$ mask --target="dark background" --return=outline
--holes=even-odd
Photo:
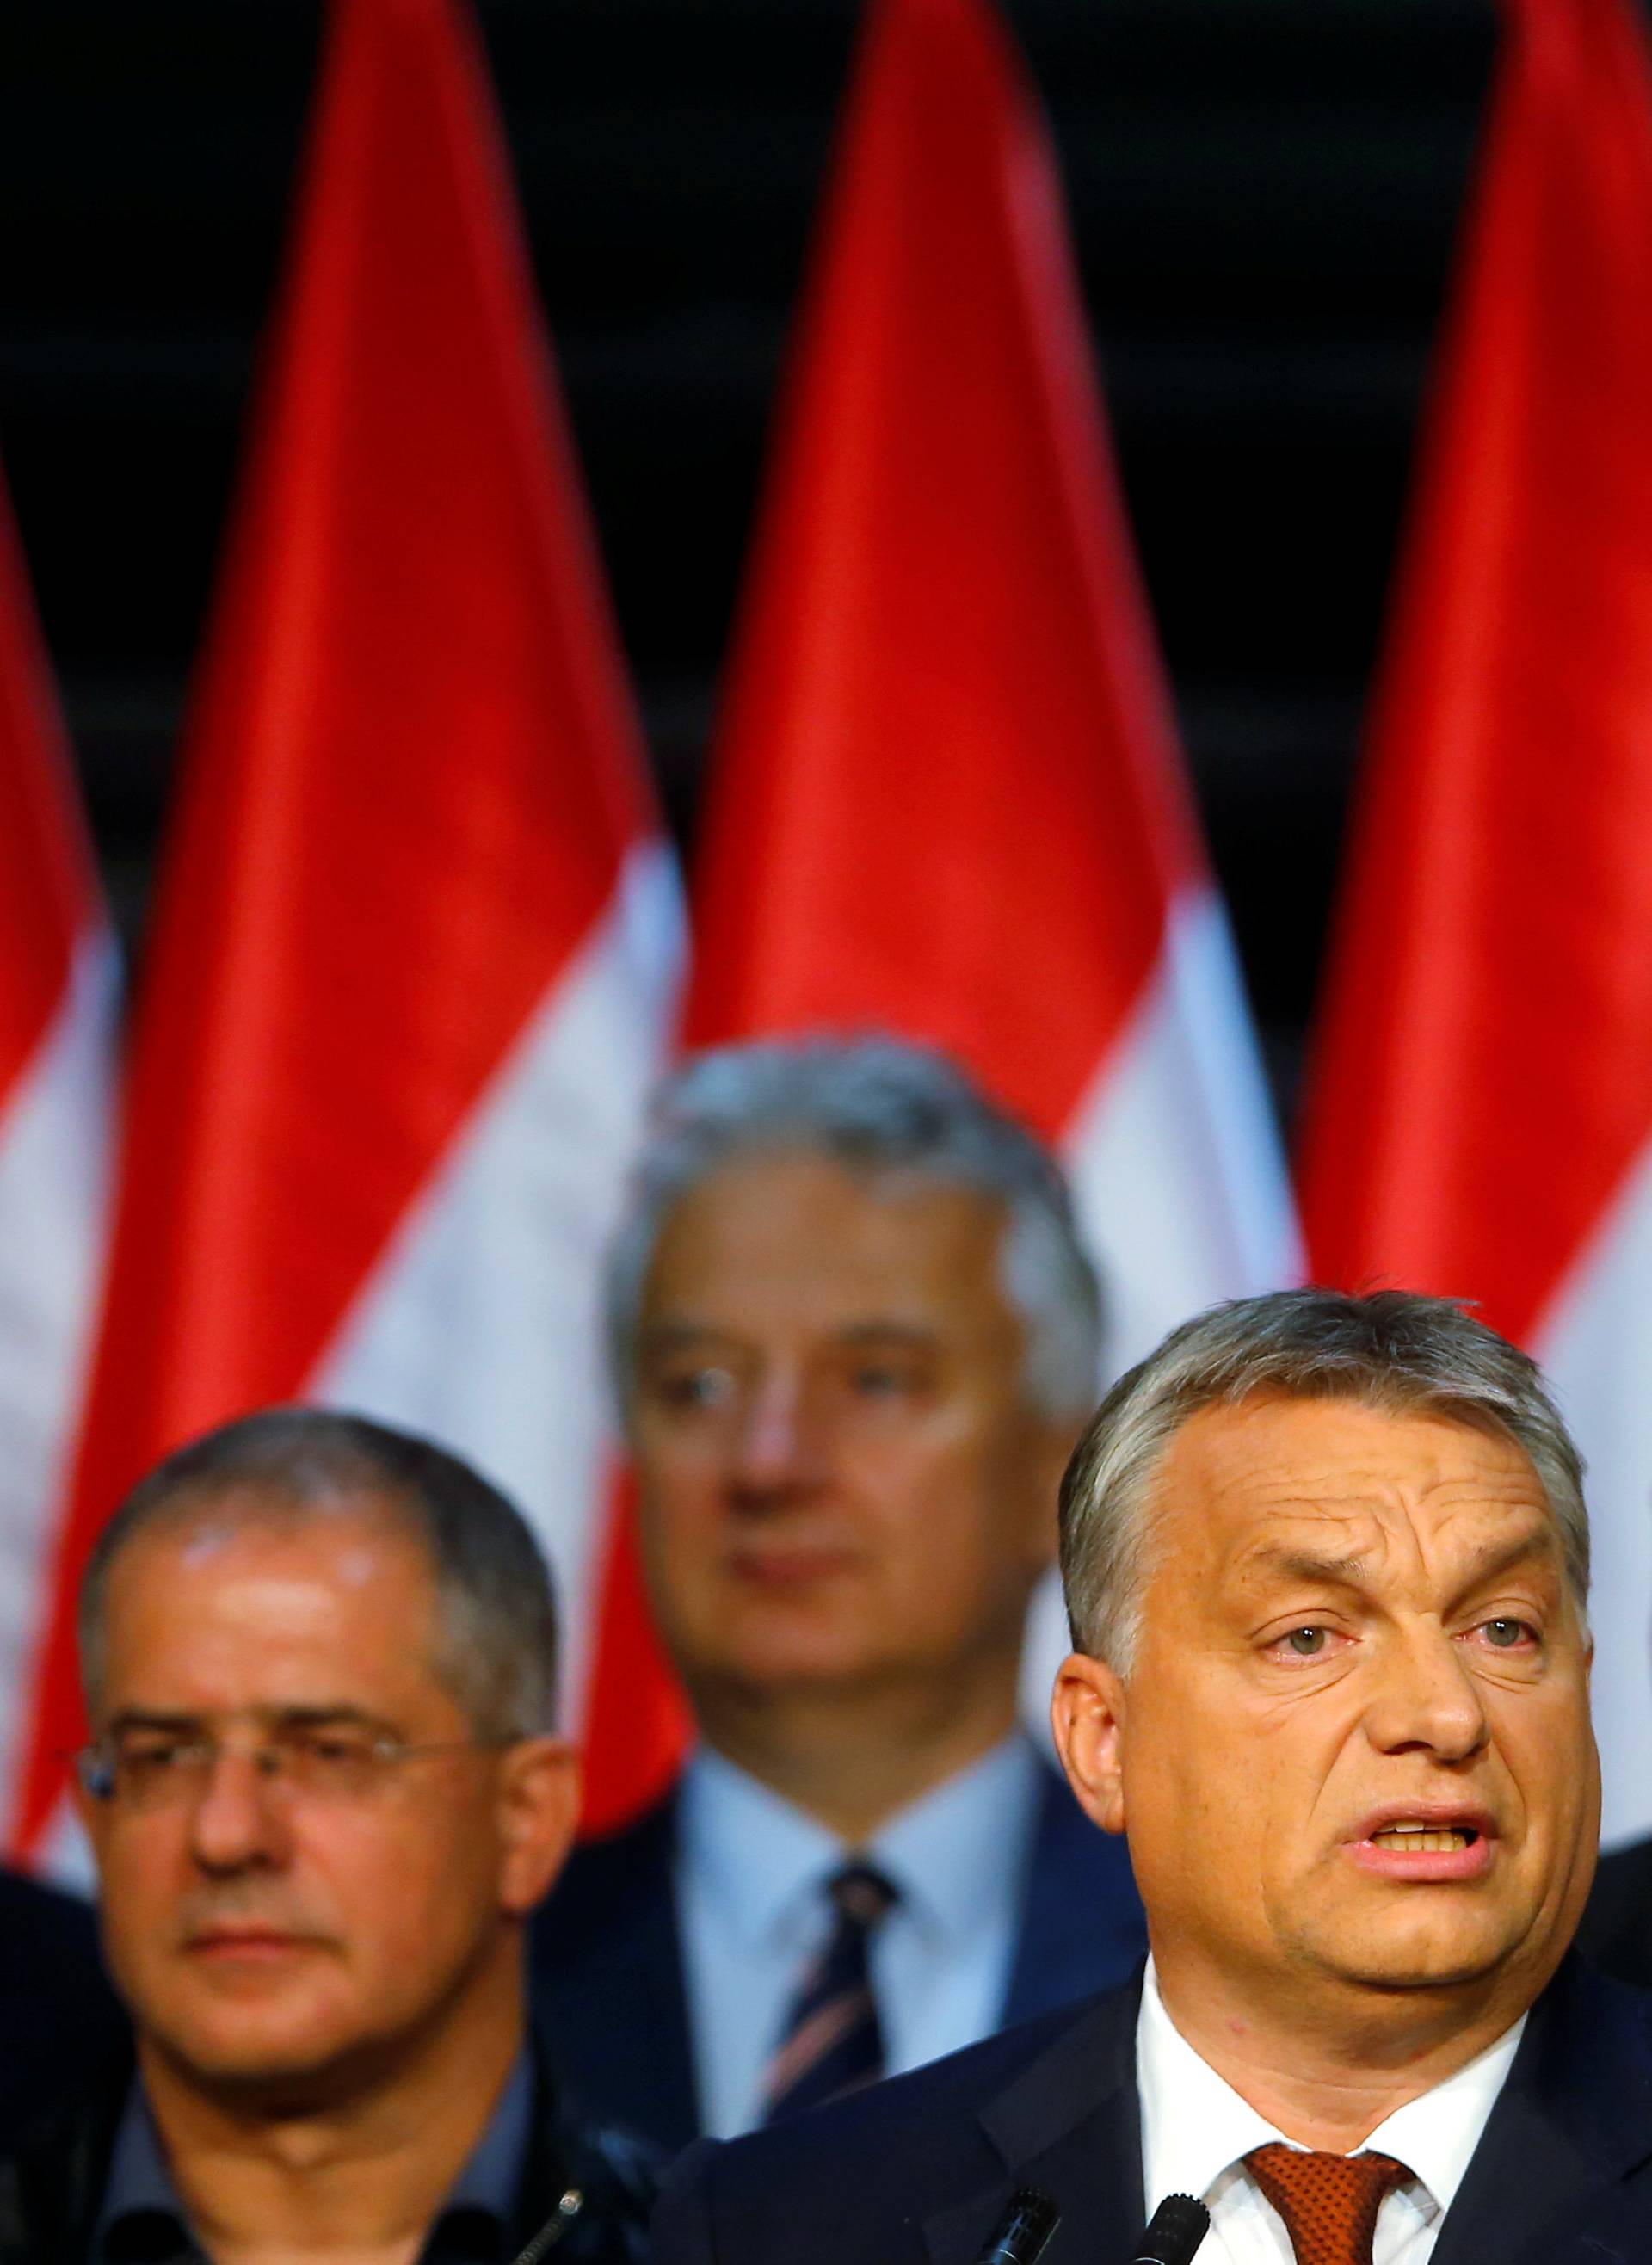
[[[1214,854],[1228,897],[1282,1111],[1292,1106],[1423,387],[1495,43],[1491,0],[1008,0],[1008,11],[1052,115],[1130,500]],[[0,32],[0,441],[116,905],[135,946],[191,660],[200,633],[249,397],[257,337],[272,301],[320,29],[308,0],[9,0]],[[691,852],[696,787],[782,353],[857,13],[849,0],[482,0],[479,10],[629,653],[670,812]]]

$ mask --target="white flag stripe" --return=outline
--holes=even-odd
[[[1100,1265],[1108,1316],[1104,1360],[1110,1380],[1147,1353],[1170,1327],[1218,1300],[1299,1281],[1302,1262],[1286,1176],[1224,912],[1212,890],[1186,891],[1170,909],[1159,968],[1073,1121],[1062,1147],[1087,1242]]]
[[[1211,889],[1189,890],[1170,910],[1160,965],[1062,1145],[1086,1242],[1100,1269],[1106,1315],[1103,1384],[1146,1354],[1168,1329],[1215,1301],[1299,1282],[1303,1264],[1288,1182],[1224,911]],[[1052,1575],[1034,1598],[1022,1684],[1023,1711],[1035,1725],[1045,1723],[1053,1671],[1068,1646],[1059,1581]]]
[[[8,1803],[13,1789],[42,1613],[51,1596],[49,1570],[84,1382],[87,1353],[104,1256],[111,1162],[111,1052],[119,990],[118,959],[112,939],[99,928],[78,944],[59,1010],[31,1062],[14,1085],[0,1118],[0,1722],[6,1725],[0,1762]]]
[[[551,1559],[564,1628],[564,1715],[577,1721],[594,1635],[591,1552],[601,1525],[611,1427],[600,1322],[601,1267],[642,1126],[644,1108],[669,1043],[681,955],[682,919],[675,870],[667,851],[651,844],[631,852],[610,908],[572,965],[561,973],[455,1145],[411,1208],[313,1378],[310,1396],[430,1434],[473,1461],[523,1508]]]
[[[1597,1649],[1591,1690],[1604,1777],[1603,1841],[1613,1844],[1652,1832],[1652,1142],[1533,1335],[1532,1350],[1550,1377],[1568,1421],[1588,1460],[1587,1496],[1591,1513],[1593,1569],[1590,1620]]]

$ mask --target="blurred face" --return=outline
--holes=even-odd
[[[1166,1985],[1214,1976],[1277,2004],[1360,1992],[1497,1987],[1512,2018],[1540,1989],[1569,1941],[1591,1878],[1598,1820],[1598,1771],[1589,1716],[1587,1636],[1563,1576],[1560,1539],[1532,1466],[1515,1446],[1450,1422],[1392,1417],[1346,1402],[1260,1398],[1195,1417],[1172,1441],[1157,1487],[1156,1535],[1139,1649],[1124,1685],[1093,1660],[1069,1661],[1057,1691],[1058,1729],[1080,1794],[1100,1822],[1126,1829]]]
[[[209,1504],[186,1529],[139,1537],[114,1562],[108,1597],[106,1671],[93,1730],[123,1761],[112,1798],[82,1800],[98,1861],[106,1953],[142,2034],[179,2070],[209,2085],[300,2087],[371,2072],[478,2000],[520,1958],[519,1921],[549,1883],[571,1832],[577,1788],[567,1752],[547,1739],[478,1747],[465,1714],[432,1671],[437,1632],[434,1584],[421,1549],[368,1504],[292,1523],[233,1526]],[[428,1749],[389,1764],[365,1758],[381,1737]]]
[[[632,1425],[649,1577],[662,1630],[692,1692],[723,1685],[765,1693],[963,1676],[992,1657],[1014,1672],[1029,1591],[1053,1551],[1055,1484],[1070,1436],[1030,1409],[1021,1387],[1024,1330],[1000,1286],[1001,1207],[980,1195],[888,1176],[868,1182],[819,1157],[785,1155],[733,1162],[686,1197],[666,1223],[645,1288]]]

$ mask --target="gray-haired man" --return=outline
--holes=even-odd
[[[180,1451],[135,1491],[105,1532],[82,1591],[81,1638],[92,1743],[81,1759],[81,1809],[98,1860],[100,1919],[110,1970],[133,2017],[137,2065],[109,2069],[75,2109],[0,2167],[0,2260],[6,2265],[196,2265],[305,2260],[321,2265],[452,2265],[512,2257],[547,2226],[570,2265],[633,2265],[649,2196],[633,2148],[569,2125],[528,2036],[524,1980],[526,1921],[567,1849],[577,1806],[577,1768],[551,1727],[557,1647],[551,1590],[535,1541],[513,1507],[465,1464],[428,1443],[348,1416],[290,1409],[245,1418]]]
[[[1039,1145],[933,1052],[875,1040],[733,1047],[693,1061],[666,1091],[612,1269],[615,1363],[638,1479],[644,1560],[658,1621],[695,1711],[701,1742],[675,1794],[634,1830],[578,1855],[535,1926],[536,1984],[582,2099],[670,2145],[776,2119],[874,2075],[908,2067],[1117,1978],[1140,1955],[1140,1914],[1122,1847],[1089,1832],[1066,1789],[1017,1726],[1017,1681],[1028,1597],[1053,1555],[1058,1474],[1095,1395],[1098,1296],[1059,1171]]]
[[[1652,2257],[1652,2000],[1566,1955],[1594,1868],[1600,1783],[1589,1715],[1588,1539],[1578,1459],[1535,1366],[1517,1350],[1446,1302],[1391,1291],[1360,1298],[1312,1289],[1244,1300],[1189,1322],[1112,1391],[1073,1459],[1062,1489],[1062,1562],[1075,1648],[1058,1679],[1053,1715],[1069,1778],[1097,1824],[1128,1836],[1147,1915],[1153,1958],[1138,1983],[781,2131],[685,2158],[656,2220],[656,2265],[816,2265],[846,2256],[969,2265],[1019,2188],[1036,2187],[1061,2213],[1044,2265],[1167,2253],[1135,2245],[1148,2208],[1178,2189],[1209,2207],[1197,2265],[1608,2265]]]

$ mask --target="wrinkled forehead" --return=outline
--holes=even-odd
[[[325,1672],[331,1662],[354,1677],[428,1675],[436,1647],[439,1603],[428,1551],[397,1503],[367,1494],[297,1503],[266,1489],[232,1489],[179,1500],[125,1542],[108,1567],[99,1666],[106,1679],[115,1669],[152,1676],[169,1663],[215,1661],[218,1672],[235,1664],[237,1645],[246,1680],[261,1659],[273,1674]],[[287,1695],[273,1690],[256,1695],[274,1700]]]
[[[1372,1575],[1385,1565],[1425,1562],[1447,1573],[1458,1562],[1495,1551],[1563,1560],[1560,1527],[1539,1475],[1524,1448],[1501,1431],[1420,1410],[1394,1412],[1352,1399],[1299,1399],[1271,1395],[1201,1409],[1172,1438],[1157,1474],[1154,1505],[1165,1558],[1210,1577],[1301,1561]]]
[[[729,1160],[684,1191],[661,1221],[644,1287],[644,1322],[688,1302],[770,1310],[783,1303],[831,1313],[846,1301],[862,1307],[920,1299],[942,1304],[963,1294],[1003,1303],[1001,1257],[1008,1211],[1001,1197],[978,1187],[898,1163],[862,1170],[828,1154],[800,1150],[758,1151]]]

